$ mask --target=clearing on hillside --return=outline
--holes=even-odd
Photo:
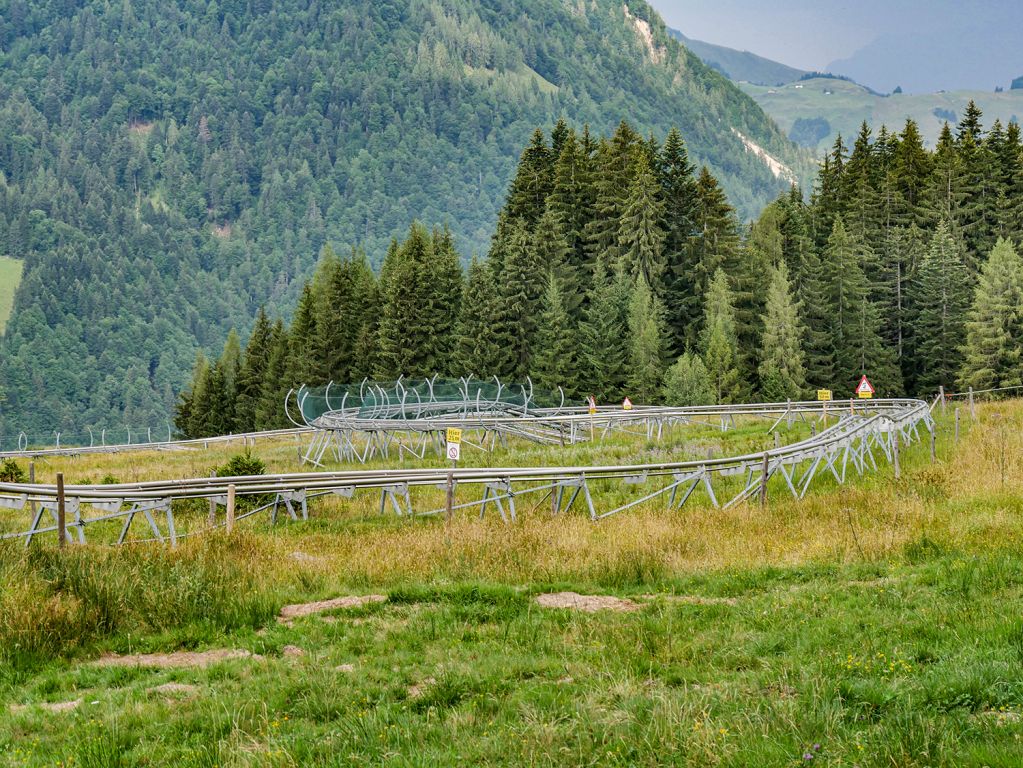
[[[14,297],[21,280],[23,271],[23,265],[21,261],[8,256],[0,256],[0,336],[4,333],[7,322],[13,309]]]

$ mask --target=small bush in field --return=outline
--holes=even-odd
[[[266,465],[262,460],[248,452],[233,455],[226,464],[222,465],[215,470],[216,476],[221,477],[233,477],[238,476],[261,475],[266,473]]]
[[[12,459],[5,459],[0,466],[0,482],[21,483],[27,482],[27,477],[23,469]]]

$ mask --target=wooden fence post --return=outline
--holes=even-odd
[[[970,411],[971,419],[975,420],[976,418],[973,387],[971,386],[969,389],[969,407]]]
[[[957,444],[959,440],[960,428],[960,408],[957,406],[954,411],[954,417],[955,425],[954,429],[955,441]]]
[[[235,518],[235,499],[236,489],[234,484],[229,484],[227,491],[226,524],[226,530],[229,535],[233,532]]]

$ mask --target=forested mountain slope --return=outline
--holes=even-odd
[[[536,124],[552,126],[559,114],[605,133],[627,116],[640,131],[664,136],[669,125],[680,126],[695,161],[709,164],[743,215],[751,215],[786,185],[738,134],[798,171],[801,157],[753,101],[670,38],[660,19],[643,2],[523,0],[409,2],[354,0],[335,2],[96,0],[0,0],[0,252],[24,260],[24,275],[0,354],[1,432],[119,423],[160,425],[173,404],[173,393],[188,376],[197,346],[213,347],[233,324],[245,334],[258,302],[269,300],[271,313],[289,312],[323,245],[363,245],[372,264],[379,264],[391,237],[407,230],[410,220],[448,224],[463,257],[486,248],[521,146]]]

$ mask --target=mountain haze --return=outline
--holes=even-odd
[[[323,245],[363,248],[378,266],[392,237],[406,231],[412,219],[449,227],[463,256],[485,251],[520,149],[536,125],[552,126],[559,116],[606,134],[622,119],[661,138],[677,124],[695,161],[711,166],[743,216],[751,216],[790,182],[777,163],[805,173],[806,159],[750,98],[670,38],[660,18],[643,2],[529,0],[417,2],[349,0],[334,3],[122,0],[0,1],[0,253],[24,261],[24,274],[0,350],[0,434],[127,424],[161,427],[199,349],[218,347],[229,326],[246,333],[258,303],[268,299],[271,313],[288,314]]]
[[[888,30],[850,56],[833,61],[827,66],[828,71],[844,74],[879,91],[888,92],[900,87],[907,93],[921,94],[943,90],[992,90],[996,87],[1008,88],[1011,80],[1023,71],[1023,49],[1020,45],[1020,30],[1023,23],[1023,6],[1003,4],[993,10],[982,4],[951,4],[940,13],[924,15],[910,28]]]

